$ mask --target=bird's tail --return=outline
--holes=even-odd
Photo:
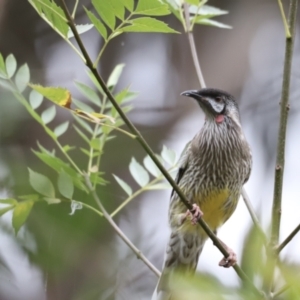
[[[176,231],[171,233],[170,239],[167,247],[163,269],[162,274],[159,280],[154,292],[151,300],[172,300],[171,285],[172,277],[175,272],[186,273],[194,273],[198,262],[199,256],[202,250],[207,237],[199,235],[199,232],[187,233],[183,233]]]

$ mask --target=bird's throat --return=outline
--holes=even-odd
[[[217,115],[215,118],[216,123],[222,123],[223,122],[225,118],[224,115]]]

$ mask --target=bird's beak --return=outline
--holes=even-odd
[[[180,94],[180,95],[190,97],[196,98],[197,94],[197,90],[187,90],[189,91],[185,91]]]

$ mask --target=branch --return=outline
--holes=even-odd
[[[284,169],[285,155],[286,132],[289,107],[289,96],[292,60],[293,50],[293,44],[295,33],[295,29],[297,9],[298,0],[290,0],[289,19],[289,26],[291,34],[290,38],[286,37],[286,42],[284,63],[283,78],[281,100],[280,125],[279,126],[278,139],[277,152],[275,173],[274,194],[273,200],[272,217],[272,221],[271,244],[273,247],[278,244],[281,216],[282,188]]]
[[[277,150],[275,173],[274,190],[272,213],[271,230],[270,249],[268,252],[266,267],[268,269],[268,273],[264,280],[264,285],[268,290],[270,295],[273,287],[273,280],[276,263],[278,257],[276,255],[276,247],[279,241],[281,214],[282,193],[283,177],[285,158],[285,152],[286,132],[289,107],[289,95],[291,71],[293,50],[293,45],[297,10],[298,0],[290,0],[289,17],[289,25],[291,37],[286,37],[285,53],[281,99],[280,123],[279,126]]]
[[[290,242],[299,231],[300,229],[300,223],[289,235],[281,244],[276,247],[276,251],[278,255],[284,247]]]
[[[142,260],[157,277],[160,277],[161,275],[160,271],[147,259],[144,255],[128,238],[117,225],[106,210],[92,186],[90,179],[87,174],[84,174],[86,184],[94,199],[98,205],[103,215],[107,220],[118,235],[137,256],[138,258]]]

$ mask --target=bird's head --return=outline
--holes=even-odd
[[[229,117],[237,123],[239,123],[239,116],[238,107],[234,97],[226,92],[221,90],[208,88],[197,90],[189,90],[181,93],[181,95],[194,98],[197,101],[204,112],[208,120],[213,120],[217,123],[223,123],[225,117]]]

